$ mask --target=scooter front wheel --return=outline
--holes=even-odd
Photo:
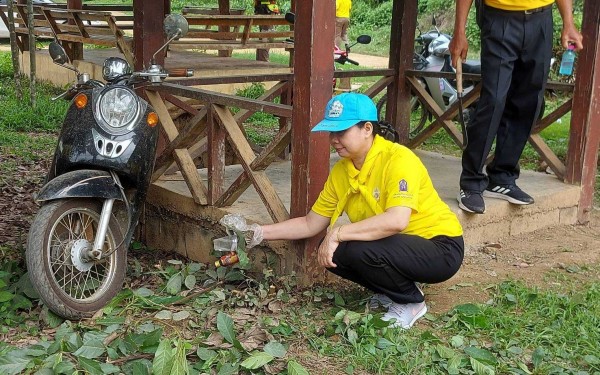
[[[88,254],[92,247],[97,232],[102,206],[99,201],[88,199],[70,199],[53,201],[43,205],[34,219],[29,233],[26,252],[26,258],[29,276],[42,301],[56,314],[69,319],[79,319],[91,316],[107,304],[122,288],[126,270],[126,250],[120,228],[114,217],[110,220],[102,250],[103,255],[100,260],[90,259]]]

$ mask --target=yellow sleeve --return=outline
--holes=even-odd
[[[333,170],[328,177],[323,189],[320,193],[319,196],[315,202],[312,207],[312,211],[322,216],[327,217],[332,217],[334,213],[338,203],[339,199],[336,193],[332,180]]]
[[[421,164],[417,157],[406,156],[402,157],[394,156],[388,164],[386,183],[386,198],[384,210],[396,206],[408,207],[417,212],[418,212],[420,187],[421,186],[422,172]]]

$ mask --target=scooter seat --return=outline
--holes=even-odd
[[[462,65],[463,73],[477,74],[481,74],[481,65],[479,61],[475,61],[471,60],[471,61],[468,60],[464,62],[463,63]]]

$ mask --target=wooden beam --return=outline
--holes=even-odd
[[[334,41],[335,19],[335,0],[304,0],[295,4],[296,8],[295,36],[293,110],[292,140],[291,145],[292,151],[291,216],[295,217],[307,214],[322,188],[329,172],[329,148],[328,135],[324,133],[311,133],[310,129],[323,118],[326,103],[331,97],[334,66],[332,48]],[[292,242],[292,249],[302,263],[302,273],[308,280],[313,275],[322,272],[323,268],[316,263],[316,252],[320,238],[316,237],[312,239]],[[295,260],[290,258],[291,264]]]
[[[163,83],[159,86],[151,86],[144,88],[149,91],[156,91],[165,92],[177,96],[199,100],[204,103],[211,103],[231,107],[235,107],[247,109],[255,111],[261,111],[284,117],[291,117],[292,113],[292,108],[288,105],[279,104],[247,98],[201,89],[190,87],[186,87],[169,83]]]
[[[165,42],[163,28],[164,16],[167,10],[165,8],[167,1],[156,1],[133,0],[134,24],[133,32],[134,36],[134,48],[135,70],[141,70],[144,66],[148,66],[151,60],[152,56]],[[163,65],[165,55],[164,50],[156,56],[156,63]]]
[[[395,126],[398,131],[400,138],[400,142],[404,144],[408,142],[409,138],[410,120],[410,89],[407,85],[405,71],[413,67],[414,42],[417,14],[417,0],[393,0],[391,30],[390,48],[389,53],[389,67],[395,70],[395,80],[393,84],[388,87],[388,99],[386,113],[386,120]]]
[[[247,141],[230,111],[223,106],[213,105],[214,119],[227,133],[231,146],[238,157],[246,175],[251,181],[273,220],[277,222],[288,219],[289,215],[286,208],[271,182],[264,171],[260,170],[253,170],[251,166],[256,158],[253,151]]]
[[[229,15],[230,13],[230,0],[219,0],[218,2],[219,14],[222,15]],[[219,50],[217,54],[221,57],[230,57],[232,56],[232,52],[227,50]],[[221,31],[228,31],[231,29],[228,27],[223,26],[218,28]]]
[[[83,43],[70,43],[71,52],[72,54],[73,60],[83,60]],[[67,0],[67,9],[75,9],[82,10],[82,0]],[[68,23],[71,24],[75,24],[77,20],[69,20]],[[82,34],[83,36],[85,37],[87,36]]]
[[[584,1],[582,32],[585,45],[578,57],[571,123],[565,181],[572,184],[581,184],[581,190],[578,214],[578,223],[588,223],[593,205],[594,189],[597,169],[598,150],[600,143],[600,95],[600,49],[600,1]]]

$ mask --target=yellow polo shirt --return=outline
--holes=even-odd
[[[554,3],[556,0],[485,0],[485,4],[491,7],[507,10],[511,10],[516,11],[534,9],[546,6]]]
[[[374,142],[366,157],[362,170],[357,170],[350,159],[342,159],[334,165],[322,191],[312,208],[315,213],[331,218],[331,226],[344,211],[352,222],[357,222],[384,212],[389,208],[399,206],[412,208],[412,213],[408,225],[402,233],[420,236],[427,239],[441,235],[453,237],[462,235],[462,228],[456,216],[441,199],[434,188],[431,180],[425,167],[421,161],[410,149],[387,140],[379,136],[375,136]]]
[[[336,0],[336,17],[341,18],[350,18],[350,14],[351,8],[352,5],[351,0]]]

